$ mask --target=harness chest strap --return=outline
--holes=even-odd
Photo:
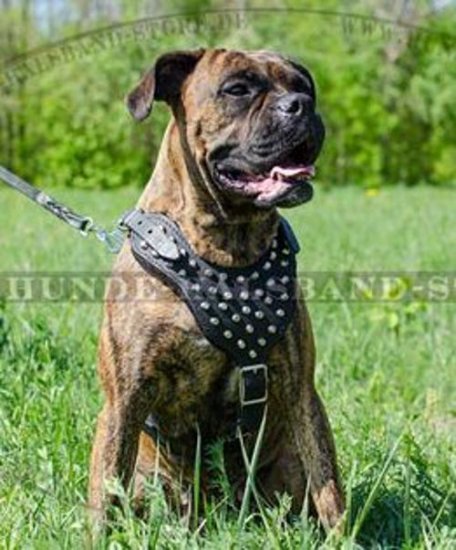
[[[261,422],[268,389],[268,369],[266,363],[267,352],[283,335],[292,318],[296,304],[296,261],[295,256],[299,249],[297,241],[287,221],[281,217],[277,234],[270,247],[256,263],[246,267],[222,267],[208,262],[195,253],[185,238],[177,224],[163,214],[133,210],[124,216],[122,224],[128,229],[133,255],[145,271],[159,277],[177,293],[187,304],[206,339],[227,354],[235,368],[239,368],[239,405],[238,424],[244,432],[253,432],[257,430]]]

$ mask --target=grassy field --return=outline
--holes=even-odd
[[[349,507],[348,531],[342,541],[327,538],[303,516],[290,523],[284,520],[287,504],[250,519],[244,531],[238,532],[235,511],[227,504],[208,511],[197,530],[166,510],[158,487],[152,487],[151,519],[147,524],[133,519],[127,509],[113,533],[99,547],[120,548],[332,548],[456,548],[455,454],[456,432],[455,308],[452,303],[364,303],[310,302],[318,349],[318,384],[333,424]],[[86,491],[89,453],[96,415],[101,402],[95,370],[97,334],[102,305],[75,303],[35,304],[0,303],[0,549],[80,549],[88,545],[84,504]],[[425,188],[388,189],[376,195],[352,188],[317,193],[313,203],[288,213],[301,241],[300,266],[302,270],[415,270],[448,271],[455,268],[456,234],[454,219],[454,191]],[[0,272],[61,271],[102,271],[108,269],[112,259],[96,242],[80,239],[73,231],[11,192],[0,190]],[[115,193],[59,192],[58,197],[108,223],[134,203],[137,190],[127,189]]]

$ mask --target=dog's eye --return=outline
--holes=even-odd
[[[248,95],[250,94],[250,90],[248,86],[244,84],[240,83],[235,83],[237,84],[233,84],[225,86],[222,91],[225,94],[238,97]]]

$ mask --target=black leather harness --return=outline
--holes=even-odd
[[[207,340],[226,353],[239,373],[239,412],[237,422],[243,433],[255,432],[260,425],[268,395],[268,368],[266,362],[267,352],[283,335],[292,318],[296,304],[296,255],[299,251],[297,240],[288,222],[282,217],[271,246],[258,261],[247,267],[224,267],[207,262],[193,251],[177,224],[163,214],[134,210],[124,216],[122,223],[128,230],[133,255],[146,272],[157,276],[173,289],[187,304]],[[146,424],[145,430],[152,435],[156,433],[155,423],[151,417]]]

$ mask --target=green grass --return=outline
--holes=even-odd
[[[343,541],[328,540],[305,516],[286,523],[287,501],[261,518],[251,517],[242,532],[238,532],[237,515],[224,501],[207,509],[203,524],[189,525],[165,509],[159,486],[150,485],[151,518],[146,524],[134,519],[128,510],[118,519],[119,527],[99,546],[113,548],[309,548],[333,547],[456,548],[455,451],[456,438],[454,304],[421,303],[414,306],[398,303],[311,303],[310,307],[318,346],[318,386],[323,396],[335,432],[341,468],[349,503],[349,524]],[[75,549],[87,546],[85,501],[89,453],[95,420],[101,401],[95,369],[97,336],[102,304],[24,304],[2,303],[0,313],[0,548]],[[454,190],[389,188],[373,198],[354,188],[317,193],[313,203],[288,213],[301,241],[300,268],[308,270],[451,270],[455,264]],[[73,231],[11,192],[1,190],[0,271],[80,271],[109,269],[112,258],[94,241],[80,239]],[[56,193],[71,204],[107,223],[133,204],[138,191],[127,189],[113,193],[65,192]]]

